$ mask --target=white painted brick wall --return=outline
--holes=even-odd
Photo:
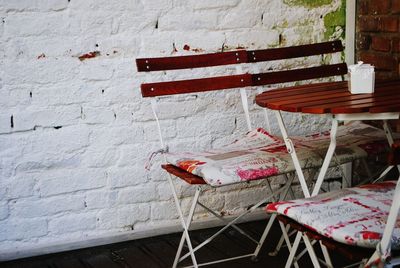
[[[202,52],[213,52],[241,47],[252,49],[279,46],[280,38],[290,45],[324,40],[323,16],[339,8],[341,0],[333,0],[331,4],[312,9],[287,5],[285,0],[263,1],[231,0],[216,1],[176,0],[0,0],[0,253],[0,260],[29,255],[30,250],[49,246],[95,239],[108,235],[143,231],[150,228],[177,224],[177,215],[164,173],[159,167],[161,159],[156,159],[151,171],[147,172],[144,167],[148,155],[159,148],[158,136],[148,100],[141,99],[139,86],[147,75],[137,73],[134,60],[138,57],[197,53],[183,50],[184,45]],[[231,141],[245,131],[237,92],[230,92],[197,94],[197,96],[168,98],[160,105],[163,133],[172,150],[195,150],[216,147]],[[248,189],[238,186],[208,192],[203,201],[221,211],[236,213],[266,193],[262,183]],[[181,183],[177,187],[184,206],[188,207],[194,188]],[[202,76],[202,71],[167,74],[168,78]],[[304,120],[290,119],[297,134],[307,128]],[[98,57],[80,61],[79,56],[98,50]],[[221,73],[226,68],[210,68],[210,73]],[[262,118],[259,109],[255,117],[259,123]],[[195,217],[206,217],[201,209]],[[315,119],[320,125],[325,122]]]

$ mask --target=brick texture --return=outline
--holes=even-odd
[[[388,77],[395,78],[399,76],[398,69],[399,49],[399,19],[400,17],[396,11],[400,4],[400,1],[380,0],[360,0],[356,2],[358,7],[357,34],[357,58],[360,60],[368,61],[374,64],[377,68],[378,77]]]
[[[376,79],[398,79],[400,76],[399,70],[400,46],[400,35],[399,31],[400,15],[400,0],[357,0],[357,42],[357,59],[365,62],[374,64],[376,68]],[[400,121],[393,122],[393,128],[400,132]]]
[[[399,14],[400,12],[400,0],[392,0],[392,10],[393,14]]]
[[[372,37],[372,48],[373,50],[387,52],[391,50],[391,42],[392,42],[390,38],[381,37],[378,35]]]
[[[391,5],[390,6],[390,1],[374,0],[370,0],[370,2],[368,8],[368,13],[376,15],[377,14],[386,14],[389,12]]]

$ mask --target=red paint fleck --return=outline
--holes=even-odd
[[[43,53],[41,54],[37,57],[37,59],[41,59],[46,57],[47,56]]]
[[[81,61],[92,58],[102,55],[100,53],[100,51],[93,51],[82,55],[78,57],[80,61]]]
[[[183,48],[184,50],[189,51],[190,50],[190,46],[186,44],[183,46]]]

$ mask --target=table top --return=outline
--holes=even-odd
[[[265,92],[256,96],[256,102],[259,106],[275,110],[316,114],[332,114],[373,113],[400,112],[400,80],[394,80],[392,81],[382,81],[375,84],[375,92],[366,94],[351,94],[348,89],[348,85],[347,81],[341,82],[333,82],[319,83],[275,89]]]

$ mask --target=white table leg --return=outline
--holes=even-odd
[[[275,112],[274,110],[277,119],[280,130],[288,152],[290,154],[295,167],[296,172],[298,176],[301,187],[305,197],[310,197],[310,195],[301,165],[298,158],[293,144],[291,140],[288,136],[286,128],[281,114],[280,111],[276,110]]]
[[[321,187],[327,171],[329,167],[332,158],[336,147],[336,136],[338,128],[338,121],[334,116],[332,119],[332,125],[330,135],[330,144],[328,148],[328,150],[324,159],[323,164],[320,171],[314,188],[312,192],[312,196],[314,196],[318,194]]]

